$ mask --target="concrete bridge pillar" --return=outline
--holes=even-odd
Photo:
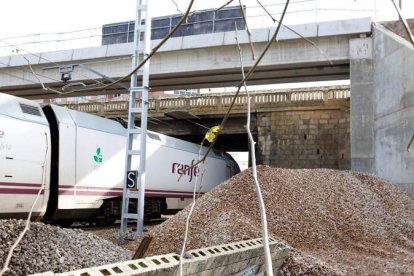
[[[351,169],[372,173],[374,164],[374,122],[373,105],[374,97],[373,68],[372,43],[372,39],[370,38],[360,38],[350,39],[350,57],[351,99],[351,109],[350,107],[351,119],[350,125],[351,133]]]
[[[414,48],[412,44],[402,38],[380,26],[374,25],[372,31],[372,37],[354,39],[350,39],[350,46],[351,104],[351,169],[372,173],[388,180],[414,195],[414,144],[409,148],[409,144],[414,134]]]

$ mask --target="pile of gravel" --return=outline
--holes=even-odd
[[[65,229],[37,222],[32,222],[29,230],[15,250],[9,267],[12,269],[5,275],[24,275],[48,271],[59,272],[63,272],[82,268],[107,264],[131,259],[132,253],[119,247],[108,241],[94,235],[81,230],[71,229]],[[16,239],[23,229],[25,224],[25,220],[0,220],[0,266],[3,267],[5,261],[10,248],[14,243]]]
[[[270,236],[285,241],[293,247],[292,254],[283,270],[285,275],[306,273],[310,275],[328,274],[332,275],[349,274],[377,274],[381,275],[414,274],[414,199],[390,183],[379,178],[358,172],[322,169],[308,170],[277,169],[266,166],[258,166],[258,173],[267,210]],[[250,170],[246,170],[218,186],[198,200],[191,221],[187,250],[261,237],[260,216]],[[189,207],[148,233],[154,238],[146,255],[164,254],[174,252],[179,253],[182,245],[185,222]],[[138,245],[130,244],[132,249]]]

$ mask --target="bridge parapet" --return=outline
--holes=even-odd
[[[258,112],[271,108],[307,106],[320,105],[328,101],[340,101],[350,98],[350,92],[349,87],[332,87],[330,88],[316,88],[303,90],[287,90],[261,91],[251,92],[251,104],[253,111]],[[153,117],[160,116],[164,116],[164,113],[174,110],[183,110],[191,112],[196,115],[220,114],[225,113],[233,101],[234,93],[222,93],[218,94],[206,94],[186,96],[149,98],[149,111]],[[85,112],[96,114],[103,116],[116,116],[123,117],[127,115],[128,105],[128,101],[110,101],[108,102],[96,102],[72,104],[65,104],[68,108]],[[246,108],[247,102],[246,94],[242,93],[236,98],[233,110],[234,113],[244,112]],[[140,107],[142,102],[138,98],[135,106]]]

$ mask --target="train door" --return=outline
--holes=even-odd
[[[34,103],[32,105],[26,104],[27,100],[23,103],[19,103],[19,98],[13,97],[7,99],[14,108],[8,108],[8,114],[0,114],[0,157],[2,161],[0,173],[0,212],[2,216],[15,218],[26,217],[32,206],[42,185],[45,184],[44,189],[41,193],[33,212],[33,217],[42,215],[45,211],[48,192],[48,187],[49,161],[50,153],[49,128],[39,107]]]

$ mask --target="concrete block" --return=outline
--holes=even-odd
[[[318,29],[317,23],[310,23],[308,24],[303,24],[288,26],[291,29],[295,31],[296,32],[293,32],[287,28],[283,26],[281,28],[278,35],[277,39],[279,40],[298,39],[303,39],[297,34],[299,34],[304,37],[317,37]]]
[[[395,183],[407,191],[412,192],[412,180],[414,177],[414,172],[412,168],[414,165],[414,153],[406,151],[406,147],[413,134],[414,104],[414,76],[411,71],[414,65],[414,48],[411,44],[380,26],[373,26],[373,58],[374,74],[373,78],[374,82],[373,112],[375,115],[374,134],[375,157],[373,166],[375,174]]]
[[[9,66],[28,66],[29,62],[31,65],[38,64],[42,61],[40,57],[41,56],[32,55],[28,54],[26,55],[22,55],[10,56],[8,59],[7,64],[9,64]]]
[[[319,23],[319,29],[318,36],[331,36],[341,34],[352,34],[371,33],[371,20],[368,16],[367,18],[363,18],[348,20],[344,20],[324,22]]]
[[[355,90],[354,86],[356,85],[369,84],[373,84],[373,65],[372,60],[365,60],[359,59],[357,60],[352,60],[350,65],[351,69],[350,75],[352,80],[351,87],[351,94],[352,92],[351,103],[352,101],[352,97],[354,97],[353,89],[354,90]]]
[[[350,39],[350,59],[372,59],[373,51],[372,37],[368,37],[366,38],[358,38]]]
[[[156,266],[158,270],[159,269],[163,269],[175,267],[179,262],[179,255],[175,254],[167,254],[165,255],[153,256],[145,258],[148,262]]]
[[[39,64],[43,64],[52,63],[49,61],[52,61],[54,63],[63,62],[67,63],[71,63],[73,56],[73,54],[75,50],[61,50],[63,51],[47,52],[41,53],[39,54],[41,58],[39,62]]]
[[[110,57],[121,56],[130,56],[132,52],[133,47],[133,43],[125,43],[121,44],[107,45],[106,56]]]
[[[45,272],[36,274],[32,274],[31,276],[52,276],[56,275],[51,271],[47,271],[49,272]]]
[[[107,50],[108,46],[99,46],[97,47],[93,47],[77,49],[73,50],[73,60],[81,60],[99,58],[108,56],[107,55]]]

